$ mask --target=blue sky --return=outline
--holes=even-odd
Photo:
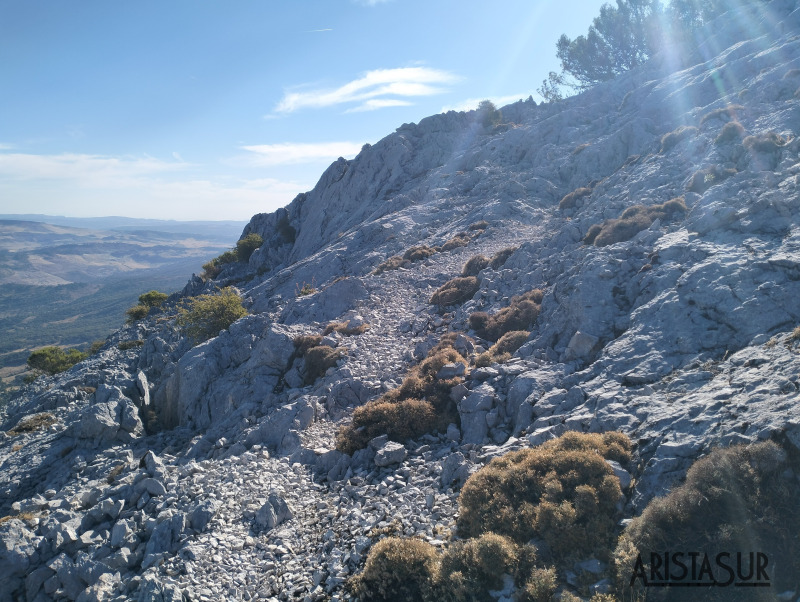
[[[242,219],[286,205],[298,193],[312,188],[326,166],[340,155],[351,159],[366,142],[374,143],[402,125],[448,109],[466,110],[488,97],[500,105],[533,95],[549,71],[558,69],[554,43],[562,32],[572,37],[585,33],[603,0],[251,0],[79,0],[0,0],[0,213],[41,213],[76,216],[118,215],[170,219]]]

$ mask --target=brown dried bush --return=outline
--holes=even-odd
[[[430,247],[426,245],[420,245],[409,248],[404,254],[402,258],[413,262],[422,260],[433,255],[438,252],[438,249]]]
[[[299,335],[294,338],[293,341],[295,348],[300,355],[304,355],[310,348],[318,346],[321,342],[323,337],[320,335]]]
[[[444,243],[441,248],[441,251],[448,251],[457,248],[467,246],[471,240],[471,235],[467,232],[461,232],[456,235]]]
[[[327,346],[315,346],[308,349],[304,354],[305,362],[305,385],[313,384],[319,378],[324,375],[328,368],[334,367],[342,355],[340,350]]]
[[[337,332],[345,336],[351,336],[363,334],[365,332],[371,327],[369,323],[363,323],[357,326],[350,327],[348,322],[331,322],[326,327],[323,332],[325,336],[333,332]]]
[[[730,121],[721,128],[719,135],[715,138],[714,143],[715,145],[728,144],[726,143],[737,142],[743,138],[745,131],[744,127],[738,122],[734,121]]]
[[[480,283],[478,279],[472,275],[468,277],[458,277],[451,280],[440,287],[432,296],[429,303],[441,306],[457,305],[465,302],[473,297],[480,287]]]
[[[411,265],[411,261],[399,256],[392,256],[377,266],[373,273],[375,275],[379,275],[386,271],[389,271],[407,267]]]
[[[774,132],[768,132],[760,134],[748,136],[743,139],[742,143],[744,147],[751,151],[765,153],[776,152],[780,150],[787,144],[787,140]]]
[[[650,553],[667,551],[702,552],[713,558],[720,552],[732,553],[734,557],[728,564],[736,564],[735,553],[759,551],[767,555],[770,567],[782,567],[768,574],[772,579],[771,592],[780,592],[795,586],[795,577],[800,574],[800,542],[796,536],[800,529],[800,515],[797,511],[797,500],[800,495],[800,485],[795,478],[787,478],[786,474],[797,474],[800,467],[795,451],[786,452],[773,441],[756,444],[717,449],[694,463],[687,473],[685,482],[666,496],[652,500],[643,513],[629,524],[620,538],[614,555],[619,587],[633,594],[638,592],[629,588],[637,556],[641,554],[644,570],[649,571]],[[709,588],[708,600],[753,600],[753,591],[740,593],[744,588]],[[663,598],[669,600],[685,599],[673,594]]]
[[[352,424],[344,427],[337,432],[336,441],[336,448],[344,453],[351,454],[364,447],[374,438],[385,434],[393,441],[401,442],[418,437],[435,429],[438,422],[434,407],[426,401],[415,399],[406,399],[401,401],[393,402],[379,400],[370,402],[354,410]]]
[[[489,225],[489,222],[485,220],[480,221],[470,224],[467,229],[470,231],[481,231],[487,229]]]
[[[592,192],[592,188],[586,187],[580,187],[567,194],[560,200],[559,205],[560,210],[572,209],[576,207],[577,201],[591,194]]]
[[[50,413],[40,413],[23,417],[11,430],[7,431],[7,435],[13,437],[23,433],[27,433],[45,429],[56,423],[57,421],[54,415]]]
[[[664,153],[671,149],[681,142],[697,135],[698,131],[698,128],[693,126],[681,126],[661,137],[661,144],[660,153]]]
[[[735,121],[737,118],[737,113],[744,110],[743,105],[726,105],[728,106],[713,110],[706,114],[701,118],[700,125],[704,125],[708,121],[715,119],[722,119],[726,121]]]
[[[440,568],[440,578],[443,585],[447,586],[447,577],[458,572],[468,589],[477,600],[488,599],[490,590],[503,590],[502,574],[507,573],[513,575],[517,572],[518,556],[518,547],[511,538],[489,532],[471,539],[452,543],[442,556]]]
[[[468,319],[469,326],[482,338],[492,341],[496,341],[504,334],[513,331],[520,331],[530,329],[535,322],[540,311],[543,292],[536,288],[521,295],[512,297],[510,305],[491,316],[485,312],[473,312]]]
[[[510,257],[519,247],[508,247],[494,254],[491,259],[489,265],[490,269],[496,270],[502,267]]]
[[[466,262],[462,269],[461,277],[477,276],[484,268],[489,267],[490,259],[482,255],[475,255]]]
[[[684,215],[687,210],[683,197],[679,197],[660,204],[649,206],[637,205],[627,208],[621,215],[619,219],[612,219],[606,220],[596,228],[592,225],[584,239],[584,243],[600,247],[629,240],[638,233],[648,228],[657,218],[664,222],[672,221]]]

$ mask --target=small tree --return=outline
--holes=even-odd
[[[477,110],[479,116],[482,124],[485,127],[492,127],[502,122],[502,114],[490,100],[484,100],[479,103]]]
[[[215,336],[221,331],[226,329],[234,322],[248,313],[242,305],[240,298],[233,288],[227,287],[215,295],[203,295],[190,299],[184,307],[180,308],[177,324],[182,327],[187,335],[197,342],[205,341]]]
[[[263,238],[259,235],[255,233],[250,233],[245,238],[241,239],[237,242],[236,251],[238,261],[243,262],[248,262],[253,252],[263,244]]]

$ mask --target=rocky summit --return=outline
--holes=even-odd
[[[347,581],[362,570],[371,546],[388,534],[415,537],[442,549],[453,536],[460,488],[471,474],[505,452],[534,447],[568,432],[624,432],[634,444],[630,468],[613,467],[625,494],[620,510],[628,519],[681,482],[691,464],[714,448],[770,440],[800,451],[800,13],[794,0],[775,0],[764,10],[753,5],[722,16],[702,30],[696,51],[659,54],[643,66],[563,101],[537,105],[531,100],[503,107],[500,123],[486,123],[477,112],[439,114],[399,128],[349,161],[340,158],[325,171],[316,187],[274,213],[254,216],[241,235],[258,234],[264,242],[246,261],[226,263],[213,278],[195,276],[159,310],[113,334],[98,353],[60,374],[41,377],[2,409],[0,443],[0,600],[352,600]],[[402,386],[412,372],[431,386],[447,382],[451,419],[411,438],[373,432],[356,450],[337,444],[337,434],[353,424],[355,410]],[[229,286],[237,291],[248,314],[199,345],[175,323],[180,304]],[[498,324],[524,302],[535,304],[539,314],[508,351],[500,349]],[[427,376],[421,365],[444,339],[467,362],[449,361]],[[509,581],[492,598],[510,601],[515,586]],[[313,342],[316,355],[301,345],[304,336]]]

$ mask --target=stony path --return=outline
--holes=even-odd
[[[339,600],[349,598],[341,584],[360,567],[370,546],[381,533],[416,535],[439,546],[450,534],[456,510],[457,492],[440,487],[441,459],[459,448],[444,436],[427,436],[412,449],[400,467],[360,469],[343,480],[331,483],[315,481],[311,466],[271,457],[257,446],[240,456],[194,463],[171,471],[176,485],[187,504],[209,499],[220,505],[207,533],[195,536],[182,547],[179,555],[160,567],[161,581],[175,584],[193,599]],[[372,296],[369,306],[358,309],[372,328],[362,335],[345,340],[349,347],[347,369],[355,380],[398,383],[409,362],[409,351],[428,334],[439,336],[447,330],[447,322],[426,303],[434,290],[447,279],[458,276],[465,261],[477,253],[488,255],[537,236],[537,228],[521,226],[516,230],[484,234],[466,247],[433,256],[406,269],[364,278]],[[295,517],[268,532],[259,529],[255,516],[273,491],[286,500]],[[337,423],[322,419],[303,432],[303,446],[309,449],[333,449]]]

